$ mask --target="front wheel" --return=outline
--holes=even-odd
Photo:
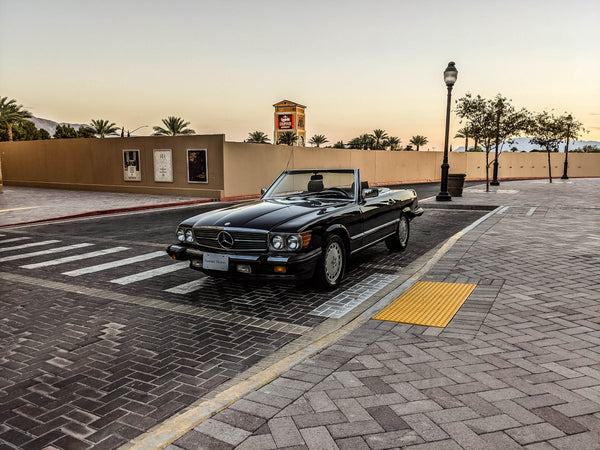
[[[337,288],[340,284],[345,271],[346,261],[346,253],[343,240],[337,235],[333,234],[328,236],[325,240],[323,247],[323,252],[315,272],[314,279],[320,287],[330,290]]]
[[[407,246],[410,232],[410,228],[409,221],[406,215],[401,212],[398,225],[396,230],[394,234],[386,239],[385,242],[389,250],[396,252],[405,250]]]

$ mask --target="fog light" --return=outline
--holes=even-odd
[[[277,273],[286,273],[286,267],[284,266],[274,266],[274,272]]]
[[[200,260],[191,260],[191,266],[194,267],[201,268],[202,266],[202,261]]]
[[[250,274],[252,272],[251,267],[250,265],[244,264],[239,264],[236,266],[237,272],[246,274]]]

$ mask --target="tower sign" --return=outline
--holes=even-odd
[[[305,113],[306,106],[295,103],[288,100],[283,100],[273,105],[275,109],[274,118],[275,122],[274,143],[278,142],[280,136],[284,133],[290,131],[295,133],[299,136],[296,145],[301,146],[306,146]]]

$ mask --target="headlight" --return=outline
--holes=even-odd
[[[274,249],[277,250],[282,250],[284,247],[284,238],[280,235],[274,235],[271,240],[271,244]]]
[[[185,240],[185,230],[182,228],[178,228],[176,234],[177,238],[180,242],[184,242]]]
[[[186,242],[191,243],[195,242],[194,241],[193,231],[191,229],[187,229],[185,232],[185,238]]]
[[[270,248],[271,250],[280,251],[297,251],[308,247],[311,239],[311,231],[299,234],[293,233],[276,233],[270,234],[269,240]]]
[[[286,246],[291,250],[296,250],[300,248],[302,240],[300,236],[298,235],[291,235],[287,238],[286,242]]]

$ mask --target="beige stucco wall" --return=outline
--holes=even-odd
[[[309,168],[360,168],[362,177],[372,185],[427,182],[440,180],[443,154],[439,152],[399,152],[280,146],[226,142],[224,135],[197,136],[77,139],[0,143],[0,153],[4,183],[8,185],[179,195],[214,198],[235,198],[257,196],[261,187],[267,187],[282,170]],[[502,152],[500,156],[499,179],[548,178],[547,153],[514,153]],[[485,153],[453,153],[449,154],[450,173],[465,173],[469,180],[485,180]],[[569,153],[569,177],[600,177],[600,154]],[[189,183],[187,177],[187,149],[204,149],[208,152],[208,183]],[[174,182],[170,183],[154,181],[153,149],[172,149]],[[124,181],[123,170],[123,149],[140,149],[141,181]],[[552,153],[551,157],[552,175],[557,178],[563,174],[564,153]]]

